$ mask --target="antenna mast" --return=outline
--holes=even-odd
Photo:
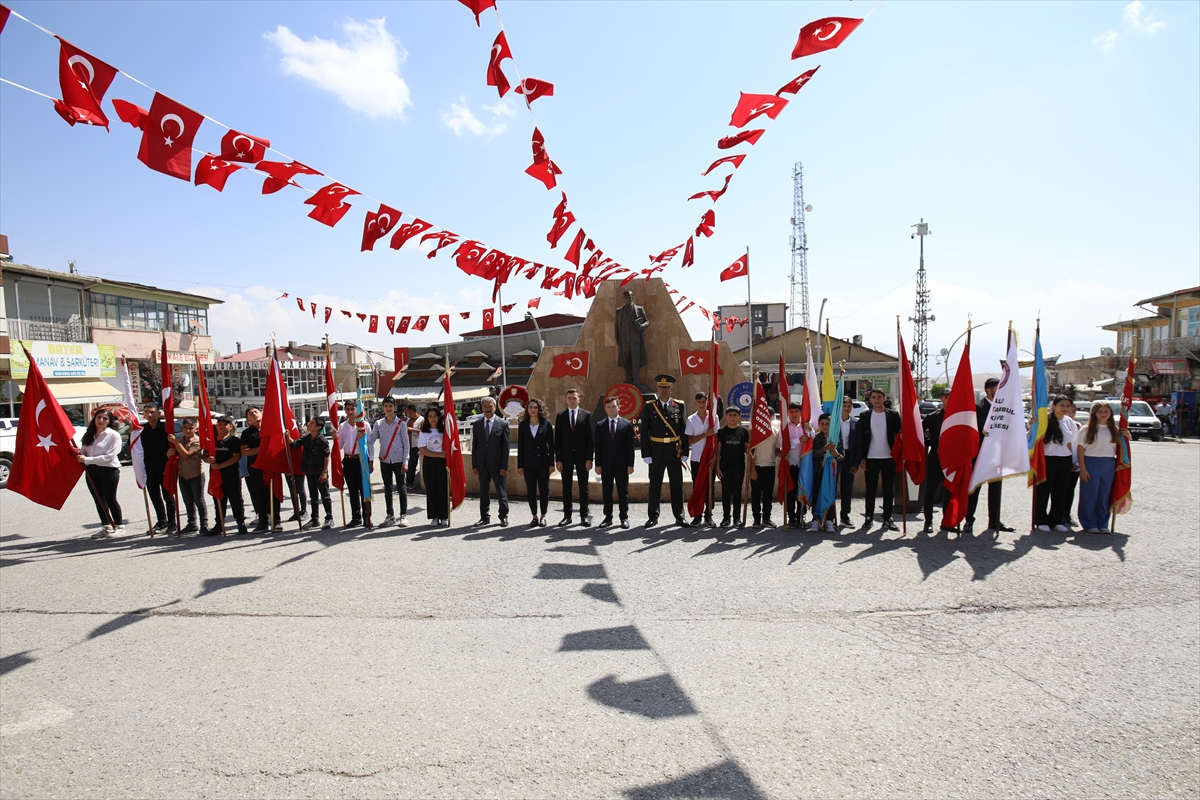
[[[793,169],[794,191],[791,243],[792,258],[790,280],[789,329],[797,326],[796,314],[797,308],[796,292],[798,286],[800,291],[800,325],[806,328],[810,328],[809,296],[807,262],[807,242],[805,226],[805,214],[806,210],[803,191],[803,170],[801,162],[796,162]]]
[[[926,273],[923,254],[923,238],[930,233],[928,224],[922,218],[919,223],[911,226],[916,229],[910,238],[920,237],[920,254],[919,269],[917,274],[915,312],[908,320],[914,322],[914,332],[911,350],[911,362],[914,369],[914,380],[917,397],[924,397],[927,389],[928,363],[928,323],[936,319],[930,311],[930,295],[926,282]]]

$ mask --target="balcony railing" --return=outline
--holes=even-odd
[[[68,323],[60,323],[47,320],[7,318],[8,337],[12,340],[31,340],[73,342],[89,342],[89,331],[87,325],[80,321]]]
[[[1183,356],[1200,354],[1200,336],[1191,336],[1154,340],[1151,344],[1151,355],[1156,356]]]

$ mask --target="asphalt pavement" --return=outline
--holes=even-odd
[[[829,533],[644,528],[645,505],[633,506],[634,529],[528,528],[528,506],[514,503],[509,527],[473,528],[478,502],[469,497],[449,530],[427,527],[419,494],[406,529],[340,530],[224,538],[145,536],[143,501],[126,469],[120,495],[132,524],[118,540],[92,541],[96,513],[82,483],[60,513],[0,491],[0,797],[728,797],[1195,797],[1200,795],[1200,443],[1134,443],[1134,506],[1111,535],[1029,533],[1030,494],[1021,480],[1005,483],[1003,518],[1018,532],[961,538],[915,536],[870,529]]]

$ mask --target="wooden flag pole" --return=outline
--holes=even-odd
[[[901,443],[901,473],[902,499],[902,539],[907,537],[907,480],[906,462],[904,458],[904,447]],[[904,396],[905,388],[904,376],[898,375],[900,386],[901,414],[906,413],[904,407]],[[903,348],[900,330],[900,318],[897,314],[896,321],[898,351]],[[894,486],[890,488],[894,491]]]
[[[1032,372],[1031,395],[1031,411],[1030,430],[1037,421],[1037,410],[1036,405],[1038,388],[1037,383],[1036,355],[1037,345],[1040,338],[1040,315],[1036,321],[1035,334],[1035,363]],[[1033,493],[1031,507],[1031,532],[1036,530],[1036,519],[1038,503],[1037,498],[1037,482],[1035,473],[1033,484]],[[1044,437],[1044,430],[1041,435]]]
[[[714,441],[713,458],[710,462],[709,471],[706,477],[707,484],[706,491],[705,522],[707,526],[712,527],[712,516],[714,508],[715,478],[716,467],[715,458],[716,453]],[[716,386],[711,379],[716,372],[718,366],[714,365],[710,367],[710,420],[717,412],[717,401]],[[714,328],[710,335],[710,358],[716,358],[712,351],[716,341]],[[715,421],[717,424],[715,430],[719,431],[722,421],[718,416]]]
[[[146,487],[141,486],[147,518],[148,532],[150,538],[154,538],[154,527],[152,520],[149,501],[148,500],[148,493]],[[136,411],[132,412],[136,414]]]
[[[336,446],[336,457],[331,452],[331,458],[335,457],[339,459],[343,459],[343,454],[339,438],[340,421],[336,418],[337,414],[337,408],[330,410],[334,418],[330,420],[333,431],[333,441]],[[343,529],[346,525],[344,478],[343,476],[343,487],[338,490],[339,494],[341,510],[341,515],[343,522]],[[324,340],[327,361],[330,365],[332,375],[332,359],[328,333]]]

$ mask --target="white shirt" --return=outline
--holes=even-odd
[[[841,421],[841,431],[840,435],[841,441],[841,449],[843,453],[848,452],[848,443],[852,419],[845,419]]]
[[[866,458],[871,459],[884,459],[891,458],[891,451],[888,445],[887,436],[886,410],[882,412],[878,412],[870,410],[871,441]]]
[[[94,441],[91,445],[82,445],[80,452],[85,457],[84,464],[93,465],[107,467],[120,468],[118,456],[122,447],[121,437],[114,429],[108,428],[101,432],[98,432]]]
[[[787,454],[787,460],[790,465],[798,466],[800,461],[800,451],[802,443],[801,438],[804,434],[803,424],[794,424],[789,421],[787,425],[789,440],[789,450]]]
[[[752,449],[753,457],[753,462],[756,467],[769,467],[774,466],[777,462],[776,450],[779,446],[779,426],[773,422],[771,435]]]
[[[701,460],[706,442],[704,438],[696,439],[692,437],[699,437],[708,431],[708,425],[707,412],[702,418],[698,411],[687,418],[684,431],[692,442],[690,446],[690,460],[698,462]]]
[[[1075,444],[1079,455],[1095,458],[1100,457],[1116,458],[1116,446],[1107,425],[1100,426],[1093,443],[1089,446],[1085,442],[1088,429],[1088,425],[1081,425],[1078,430],[1075,440]]]
[[[1044,456],[1071,456],[1078,428],[1074,420],[1065,416],[1059,422],[1063,439],[1061,444],[1044,441]]]
[[[356,425],[349,422],[344,422],[339,426],[338,441],[343,457],[353,457],[358,454],[357,431]],[[370,449],[368,445],[368,459],[372,460]]]
[[[443,443],[444,435],[441,431],[435,430],[427,432],[422,431],[419,435],[418,442],[418,448],[425,448],[432,452],[439,453],[443,453]]]
[[[541,425],[540,421],[539,423],[529,423],[529,429],[532,437],[536,437]]]

